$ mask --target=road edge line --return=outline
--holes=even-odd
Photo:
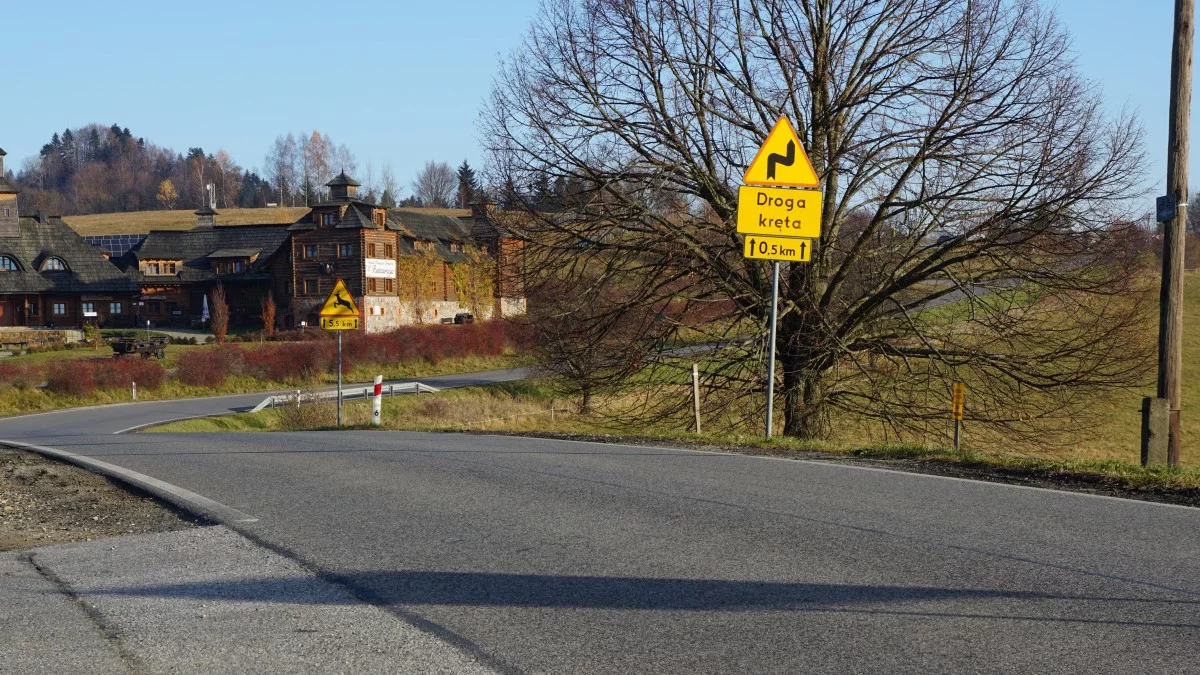
[[[239,524],[257,522],[258,518],[193,492],[145,474],[105,462],[54,448],[9,440],[0,439],[0,446],[29,451],[68,462],[153,495],[189,513],[220,523],[232,526]]]

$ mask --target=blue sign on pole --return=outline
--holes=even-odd
[[[1177,198],[1173,195],[1167,195],[1156,198],[1156,202],[1157,222],[1167,222],[1172,220],[1176,217],[1177,205]]]

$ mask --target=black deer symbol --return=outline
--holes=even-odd
[[[353,311],[353,307],[349,301],[343,298],[340,292],[335,294],[334,301],[334,307],[343,307],[349,311]]]

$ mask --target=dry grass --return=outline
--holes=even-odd
[[[196,225],[194,210],[173,210],[169,211],[149,211],[72,216],[64,217],[65,222],[81,235],[130,234],[148,233],[151,229],[166,230],[188,230]],[[310,211],[305,207],[280,207],[278,208],[232,209],[219,210],[218,225],[277,224],[291,224]]]
[[[169,211],[149,211],[71,216],[63,218],[80,235],[130,234],[148,233],[151,229],[166,230],[188,230],[195,226],[196,218],[193,210],[173,210]],[[220,209],[217,219],[218,225],[282,224],[292,223],[309,213],[308,207],[273,207],[269,208],[240,208]],[[416,208],[412,209],[397,209],[400,213],[409,212],[428,215],[445,215],[457,217],[469,215],[471,211],[463,209]]]

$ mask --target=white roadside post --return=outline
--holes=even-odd
[[[137,400],[137,390],[136,381],[132,381],[132,400],[135,401]]]
[[[383,379],[381,375],[377,375],[374,379],[374,390],[372,408],[372,424],[376,426],[381,425],[382,395],[382,381]]]

